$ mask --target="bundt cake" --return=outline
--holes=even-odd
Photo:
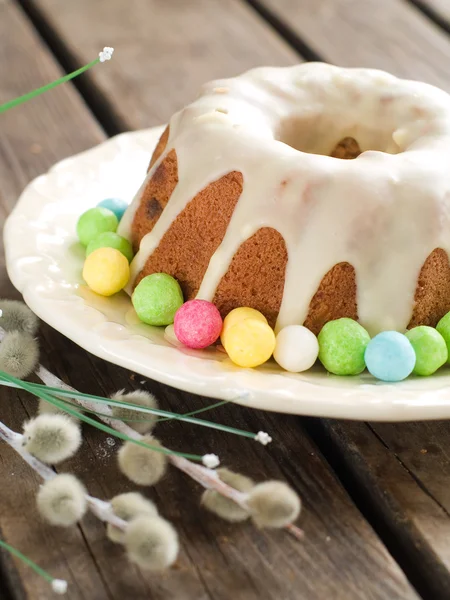
[[[119,233],[131,240],[137,254],[132,264],[132,288],[146,275],[164,271],[179,281],[187,301],[195,297],[213,301],[224,316],[239,305],[257,308],[276,328],[303,323],[317,334],[327,321],[343,317],[357,319],[372,335],[382,330],[402,330],[419,324],[434,325],[450,308],[450,95],[427,84],[402,80],[381,71],[362,69],[344,69],[315,62],[287,68],[257,68],[237,77],[208,83],[202,89],[199,98],[172,117],[151,158],[148,174],[120,224]]]

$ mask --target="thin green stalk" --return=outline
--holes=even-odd
[[[38,384],[31,384],[16,378],[0,370],[0,378],[4,380],[9,381],[18,385],[24,390],[50,403],[82,421],[87,423],[113,436],[151,450],[160,452],[169,455],[179,456],[193,461],[202,462],[203,457],[199,455],[184,453],[175,451],[162,447],[155,447],[137,439],[132,438],[127,435],[89,417],[64,405],[64,401],[60,400],[46,392],[40,389],[32,389]],[[46,388],[46,386],[41,387]]]
[[[76,77],[94,66],[100,62],[99,58],[96,59],[84,66],[52,82],[14,99],[0,105],[0,114],[21,104],[26,102],[31,99],[38,96],[51,89]]]
[[[21,552],[9,544],[4,541],[0,539],[0,546],[6,550],[11,554],[17,557],[29,567],[32,569],[45,580],[50,583],[52,583],[56,579],[25,555]]]
[[[59,398],[62,396],[65,397],[80,398],[109,405],[113,405],[142,412],[178,420],[192,424],[206,427],[230,433],[251,439],[255,439],[255,433],[249,432],[231,427],[200,419],[197,419],[188,415],[176,415],[168,411],[146,407],[129,402],[124,402],[117,400],[79,392],[75,390],[67,390],[45,385],[27,382],[27,384],[36,390],[40,389],[55,395]],[[0,379],[3,373],[0,370]]]
[[[214,404],[186,413],[179,415],[174,413],[171,417],[159,418],[158,423],[171,420],[178,420],[184,417],[191,417],[198,414],[205,412],[229,403],[229,401],[225,400],[224,401],[220,401]]]

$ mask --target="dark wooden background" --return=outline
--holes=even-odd
[[[282,532],[259,532],[249,524],[232,526],[205,512],[198,504],[201,489],[175,469],[149,493],[180,532],[182,550],[175,568],[163,575],[150,575],[129,565],[118,547],[107,541],[101,524],[88,515],[79,527],[62,530],[45,525],[35,511],[36,476],[7,447],[0,446],[0,535],[69,584],[69,600],[187,599],[347,600],[450,599],[450,427],[448,422],[383,424],[332,421],[265,414],[229,404],[210,413],[209,418],[246,429],[270,431],[276,441],[267,449],[240,438],[174,423],[161,425],[158,433],[167,446],[202,453],[207,449],[218,453],[226,465],[261,480],[271,477],[287,480],[300,494],[305,505],[300,522],[307,535],[300,544]],[[0,117],[0,217],[3,221],[26,184],[59,160],[90,147],[119,132],[158,125],[195,96],[199,85],[210,78],[234,75],[257,65],[286,65],[307,60],[322,60],[345,66],[362,66],[386,69],[400,76],[424,80],[450,91],[450,1],[444,0],[31,0],[0,0],[0,103],[25,92],[93,59],[105,44],[116,47],[115,59],[78,79]],[[122,387],[135,388],[141,378],[91,356],[45,325],[41,326],[42,362],[63,379],[85,392],[108,394]],[[63,468],[79,474],[92,494],[106,499],[130,487],[117,470],[114,451],[99,432],[86,428],[82,451]],[[23,565],[0,552],[0,600],[46,600],[51,597],[48,586]],[[33,398],[4,388],[0,393],[0,418],[17,431],[25,418],[36,410]],[[149,381],[144,386],[158,395],[162,407],[183,412],[211,402]],[[0,272],[1,296],[18,297],[8,280],[3,260]]]

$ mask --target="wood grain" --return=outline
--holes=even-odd
[[[45,526],[35,514],[34,497],[38,482],[16,456],[2,447],[0,461],[2,486],[0,525],[5,538],[71,584],[69,599],[213,599],[321,600],[332,595],[339,600],[413,599],[417,597],[403,574],[349,498],[316,447],[294,417],[261,414],[229,404],[210,417],[245,429],[270,431],[276,441],[270,449],[239,438],[173,423],[160,426],[160,435],[167,446],[197,452],[214,451],[221,456],[225,464],[261,480],[270,477],[288,480],[303,497],[306,540],[301,545],[282,532],[259,532],[249,524],[233,527],[204,512],[198,504],[200,489],[178,472],[171,472],[151,493],[164,514],[174,522],[181,536],[182,551],[176,568],[164,576],[147,575],[127,564],[120,548],[106,541],[103,527],[89,515],[80,527],[62,531]],[[26,182],[59,158],[102,140],[102,132],[70,85],[10,113],[1,121],[0,197],[5,214]],[[0,96],[7,98],[55,77],[59,69],[16,7],[8,1],[0,5],[1,63],[10,70]],[[129,373],[85,353],[49,327],[42,326],[42,361],[60,376],[83,391],[107,394],[122,387],[135,388],[141,378],[131,379]],[[205,71],[215,55],[222,55],[222,68],[242,70],[250,60],[282,62],[297,59],[251,12],[240,7],[236,16],[246,15],[246,57],[238,55],[239,41],[225,60],[220,51],[224,37],[220,34],[222,19],[215,21],[213,36],[208,28],[194,27]],[[131,487],[117,472],[115,450],[102,433],[86,428],[82,451],[63,467],[80,475],[92,494],[107,498]],[[191,92],[189,83],[170,99],[168,82],[156,100],[158,88],[142,85],[142,63],[140,74],[115,87],[120,73],[101,69],[101,83],[131,128],[143,124],[154,105],[165,111],[164,102],[183,103]],[[7,423],[16,429],[34,409],[34,400],[9,390],[0,396],[0,412]],[[137,47],[133,26],[143,19],[143,2],[128,26],[122,11],[123,2],[107,2],[108,20],[115,24],[124,48]],[[156,393],[163,407],[180,411],[191,410],[207,401],[148,381],[146,387]],[[64,35],[77,48],[76,34],[92,38],[98,47],[110,43],[110,38],[100,42],[100,21],[77,19],[73,16]],[[42,583],[24,567],[15,563],[24,591],[16,590],[16,597],[39,600],[49,597]],[[180,57],[192,47],[194,34],[188,37],[183,51],[183,30],[179,21],[177,38],[171,41]],[[77,13],[92,15],[90,2],[77,2]],[[146,23],[151,28],[148,38],[158,35],[155,13]],[[55,15],[74,8],[69,2],[55,6]],[[182,3],[167,2],[173,17],[174,21]],[[1,293],[9,296],[11,289],[4,275]],[[230,46],[239,29],[228,32]],[[225,29],[234,22],[223,14]],[[239,4],[227,2],[228,9]],[[162,118],[156,110],[152,118]],[[167,82],[174,76],[168,71]]]
[[[304,0],[250,0],[251,4],[267,9],[284,27],[306,44],[325,61],[347,67],[367,67],[383,69],[402,77],[425,81],[450,91],[450,38],[420,11],[406,0]]]
[[[96,94],[101,94],[104,106],[110,110],[122,127],[142,128],[166,122],[174,112],[195,98],[201,85],[206,81],[219,77],[228,77],[264,63],[273,65],[300,62],[299,56],[240,0],[164,0],[112,2],[105,0],[83,0],[62,3],[58,0],[25,0],[25,4],[42,25],[45,31],[64,55],[68,55],[75,64],[81,64],[96,56],[99,48],[106,44],[115,47],[116,53],[110,67],[113,77],[100,69],[86,74],[86,79],[95,84]]]
[[[366,506],[367,512],[377,527],[383,530],[397,556],[402,556],[404,561],[415,566],[415,571],[411,577],[424,597],[442,600],[450,598],[450,548],[448,542],[450,531],[450,495],[449,491],[450,471],[447,448],[450,431],[449,422],[389,424],[340,423],[335,421],[324,421],[313,426],[314,437],[321,440],[321,445],[348,488]]]
[[[416,6],[420,8],[428,15],[448,31],[450,28],[450,5],[448,0],[411,0]]]

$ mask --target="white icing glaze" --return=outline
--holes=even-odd
[[[391,329],[404,330],[411,317],[418,275],[427,256],[436,248],[450,249],[450,95],[427,84],[402,80],[381,71],[362,69],[345,69],[319,63],[309,63],[287,68],[258,68],[232,79],[211,82],[204,86],[198,99],[172,117],[166,150],[151,170],[121,222],[119,233],[129,238],[131,224],[143,191],[156,168],[173,147],[177,152],[179,182],[152,232],[145,236],[132,265],[133,281],[176,217],[197,194],[211,182],[234,170],[242,172],[244,186],[224,238],[211,260],[198,294],[199,298],[211,300],[218,285],[240,245],[261,227],[273,227],[284,237],[288,253],[285,286],[277,327],[304,323],[311,299],[327,271],[340,262],[349,262],[356,270],[358,315],[360,321],[371,333]],[[363,153],[354,160],[342,160],[328,156],[337,143],[346,136],[355,137]]]

